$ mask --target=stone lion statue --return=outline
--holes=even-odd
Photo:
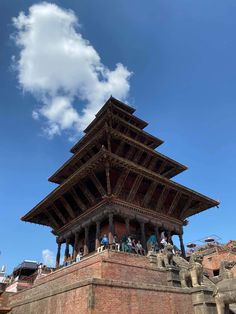
[[[185,268],[181,268],[179,273],[181,285],[182,288],[193,287],[197,287],[203,284],[203,265],[202,267],[203,256],[199,254],[195,253],[193,253],[190,258],[189,265]]]
[[[236,278],[234,278],[232,273],[230,270],[235,266],[236,262],[232,261],[222,261],[221,263],[220,270],[218,278],[220,280],[216,283],[216,287],[214,292],[213,293],[214,298],[215,296],[215,300],[217,308],[217,312],[218,314],[222,314],[229,313],[229,304],[236,303]]]
[[[169,243],[167,243],[163,249],[157,255],[157,264],[159,268],[167,267],[172,266],[174,265],[173,256],[173,245]]]

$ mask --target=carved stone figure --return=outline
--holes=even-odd
[[[174,265],[173,256],[173,245],[172,245],[169,243],[168,242],[162,251],[157,254],[157,260],[159,269],[160,268],[172,266]]]
[[[203,256],[199,254],[195,253],[194,252],[191,256],[190,261],[188,267],[184,268],[184,267],[180,270],[179,274],[182,288],[193,287],[197,287],[203,284],[203,268],[202,264]]]
[[[213,294],[215,298],[217,308],[217,312],[218,314],[222,314],[229,313],[229,304],[236,303],[236,278],[234,278],[232,273],[231,273],[230,269],[232,269],[236,263],[236,262],[232,261],[222,261],[221,263],[219,276],[218,278],[219,280],[217,284],[216,282],[216,288]]]

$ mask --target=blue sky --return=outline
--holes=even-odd
[[[70,15],[78,17],[79,25],[74,28],[91,44],[85,43],[85,49],[93,47],[94,56],[101,56],[98,64],[106,74],[102,72],[97,76],[115,74],[122,81],[118,88],[113,86],[106,89],[106,93],[101,92],[101,100],[109,92],[126,100],[137,109],[136,115],[150,123],[146,130],[166,142],[157,150],[188,166],[188,170],[176,177],[176,181],[222,202],[220,207],[212,209],[190,218],[190,223],[185,229],[184,239],[186,243],[215,233],[224,241],[235,238],[235,216],[234,212],[236,143],[235,105],[236,95],[235,83],[236,79],[236,40],[235,36],[236,24],[236,1],[205,0],[191,1],[184,0],[126,1],[77,1],[53,1],[61,10],[70,9]],[[31,1],[14,1],[0,0],[0,89],[0,128],[1,146],[0,163],[1,167],[0,186],[0,264],[6,264],[9,271],[24,259],[42,260],[42,251],[46,249],[56,252],[55,239],[49,228],[19,221],[20,217],[32,208],[57,185],[47,182],[47,178],[70,156],[69,149],[79,135],[80,122],[86,124],[82,111],[88,104],[94,107],[94,100],[86,96],[82,101],[78,96],[81,86],[77,84],[77,91],[62,92],[67,107],[73,114],[73,121],[57,121],[44,110],[49,103],[61,97],[61,89],[53,90],[44,88],[43,92],[39,92],[30,75],[30,84],[19,82],[19,72],[25,74],[24,69],[13,70],[12,56],[19,60],[22,49],[11,36],[19,33],[11,18],[19,16],[20,11],[25,12],[25,17],[29,18],[29,8],[37,2]],[[37,54],[38,62],[45,62],[45,57]],[[47,132],[52,125],[56,131],[51,135]],[[116,67],[117,62],[123,66],[119,74]],[[90,89],[94,86],[87,80]],[[36,115],[33,120],[32,111]]]

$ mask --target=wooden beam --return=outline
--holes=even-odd
[[[84,183],[80,181],[79,183],[78,181],[78,185],[80,189],[86,197],[90,203],[91,204],[93,204],[95,201],[95,199],[93,195]]]
[[[170,176],[171,178],[171,174],[175,172],[175,168],[174,167],[172,168],[171,169],[167,171],[162,174],[163,176],[168,177]]]
[[[128,152],[125,157],[125,158],[130,159],[134,153],[136,149],[136,147],[135,146],[131,146],[129,150],[128,151]]]
[[[156,188],[158,184],[157,182],[152,182],[143,199],[142,205],[145,207],[147,206],[151,199]]]
[[[63,195],[62,195],[60,199],[59,199],[62,203],[69,215],[73,220],[76,216],[76,215],[73,209],[67,201]]]
[[[121,141],[119,146],[118,147],[115,152],[115,154],[120,155],[122,152],[126,142],[125,141]]]
[[[182,195],[182,194],[181,192],[177,192],[172,202],[168,211],[168,215],[171,215],[174,211],[176,206]]]
[[[54,229],[55,228],[59,228],[60,226],[55,219],[51,213],[47,210],[45,212],[46,215],[49,219]]]
[[[113,192],[115,195],[119,195],[122,189],[127,177],[128,177],[129,173],[129,170],[127,169],[123,169],[123,170],[120,176],[117,181]]]
[[[63,223],[64,224],[68,223],[67,222],[67,221],[63,215],[60,210],[56,205],[55,203],[52,203],[51,206],[53,209],[55,213],[60,219]]]
[[[164,186],[164,187],[159,198],[157,202],[156,209],[156,211],[160,211],[162,206],[163,206],[163,204],[167,197],[170,189],[166,186]]]
[[[91,180],[94,184],[101,195],[102,196],[106,195],[106,191],[101,183],[94,172],[92,174],[91,172],[90,178]]]
[[[105,167],[106,178],[107,188],[107,195],[111,195],[111,189],[110,174],[110,166],[109,162],[106,162]]]
[[[152,157],[151,161],[148,167],[148,169],[153,170],[156,164],[157,160],[155,157]]]
[[[148,167],[147,166],[150,161],[152,157],[152,155],[151,154],[147,154],[147,155],[142,164],[140,164],[144,167]]]
[[[95,146],[98,150],[99,152],[101,148],[101,144],[98,142],[96,142]]]
[[[137,162],[138,164],[138,162],[141,157],[143,153],[143,151],[139,150],[135,156],[133,160],[133,162]]]
[[[131,189],[127,198],[127,201],[130,202],[134,199],[135,195],[137,192],[140,185],[142,181],[142,176],[138,175],[137,176],[135,179]]]
[[[186,203],[185,204],[185,205],[182,211],[181,212],[180,217],[182,218],[185,214],[188,209],[192,207],[190,207],[191,204],[194,199],[190,197],[189,197]]]
[[[94,153],[90,150],[88,150],[87,153],[90,158],[94,156]]]
[[[160,174],[162,173],[165,168],[167,164],[167,162],[165,161],[163,161],[159,168],[157,172]]]
[[[84,211],[88,208],[86,206],[81,200],[77,194],[73,186],[69,191],[69,192],[72,196],[74,200],[77,204],[79,208],[83,211]]]

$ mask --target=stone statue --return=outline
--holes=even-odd
[[[236,262],[232,261],[222,261],[221,263],[220,270],[218,278],[220,280],[216,283],[216,287],[214,292],[213,293],[214,298],[215,296],[215,300],[217,308],[217,312],[218,314],[222,314],[229,313],[229,304],[236,303],[236,278],[234,278],[232,273],[231,273],[230,269],[232,269],[236,263]]]
[[[157,254],[157,259],[159,269],[160,268],[172,266],[174,265],[173,256],[173,245],[169,243],[167,243],[163,249],[162,250],[162,251]]]
[[[182,267],[180,270],[179,274],[182,288],[193,287],[197,287],[202,285],[203,283],[203,265],[202,267],[203,256],[199,254],[195,253],[193,253],[190,258],[190,261],[188,267]]]

